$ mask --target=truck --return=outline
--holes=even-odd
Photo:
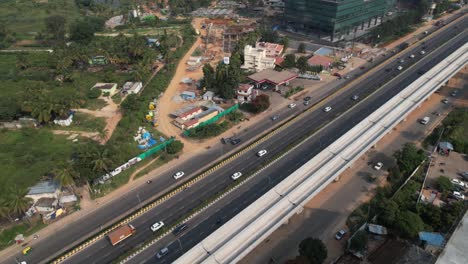
[[[126,225],[124,225],[120,227],[108,234],[109,239],[112,245],[114,246],[134,234],[136,231],[135,227],[130,224]]]

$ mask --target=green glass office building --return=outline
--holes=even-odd
[[[382,18],[389,8],[395,5],[396,0],[285,0],[285,17],[287,22],[308,29],[315,29],[327,33],[331,36],[331,40],[340,36],[346,34],[360,27],[362,28],[371,26],[373,24],[377,23],[377,20]]]

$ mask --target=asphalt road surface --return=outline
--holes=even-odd
[[[359,94],[361,99],[376,89],[376,84],[383,83],[392,76],[399,74],[397,70],[393,69],[388,72],[384,71],[372,74],[368,79],[353,87],[331,102],[333,110],[326,114],[320,111],[308,114],[303,119],[262,144],[258,149],[268,149],[268,154],[259,159],[254,156],[257,149],[247,153],[229,164],[221,170],[206,178],[191,188],[179,194],[133,222],[137,229],[137,233],[116,247],[112,247],[105,238],[67,261],[71,263],[109,263],[123,253],[151,238],[152,234],[148,226],[157,221],[162,220],[168,224],[176,220],[206,199],[229,185],[231,180],[229,176],[236,171],[241,170],[244,174],[255,169],[264,161],[307,133],[337,116],[351,105],[357,103],[349,99],[354,94]],[[115,221],[139,205],[138,197],[144,201],[155,197],[175,183],[171,176],[175,171],[184,170],[188,176],[223,153],[232,150],[234,146],[226,145],[220,145],[209,152],[184,163],[179,167],[155,177],[152,184],[142,186],[125,194],[118,200],[102,207],[102,209],[88,216],[79,224],[70,226],[52,236],[47,240],[35,246],[31,254],[25,257],[17,255],[21,259],[33,263],[45,262],[51,259],[66,246],[76,244],[84,239],[86,234],[90,234],[100,230],[104,226]],[[288,159],[287,169],[277,169],[284,178],[304,163],[322,148],[332,142],[337,137],[352,127],[360,119],[356,117],[335,128],[332,133],[319,136],[318,147],[308,150],[306,155],[301,155],[302,159]],[[442,31],[441,36],[433,38],[425,44],[427,53],[439,46],[441,42],[454,36],[454,32],[462,29]],[[271,128],[271,120],[266,120],[239,135],[242,139],[251,138],[265,130]],[[397,89],[390,90],[392,95],[418,77],[414,69],[397,76],[402,80]],[[208,231],[192,237],[187,245],[181,243],[184,252],[215,229],[203,227]],[[271,175],[268,179],[269,184],[263,184],[263,192],[256,192],[258,197],[283,178]],[[439,60],[443,59],[446,55],[436,56],[435,60],[419,65],[417,70],[429,70]],[[281,110],[280,116],[284,118],[300,111],[302,106],[297,108]],[[257,198],[250,198],[250,202],[245,202],[233,213],[237,213]],[[358,113],[364,116],[374,110],[368,106]],[[411,60],[407,59],[402,65],[407,67],[421,56],[417,54],[415,59]],[[452,50],[444,52],[448,54],[462,42],[451,42]],[[167,256],[167,260],[174,259],[181,253],[174,253]],[[228,219],[230,214],[225,211],[223,219]],[[7,259],[5,263],[14,263],[14,259]],[[188,231],[183,237],[193,233],[194,229]],[[284,160],[269,168],[279,166]],[[377,107],[376,101],[370,102]],[[338,122],[329,127],[337,126]],[[433,56],[431,53],[424,56]],[[466,42],[466,36],[462,41]],[[260,175],[255,178],[261,179]]]
[[[326,113],[319,109],[306,115],[299,121],[293,124],[280,133],[274,136],[256,148],[246,153],[188,189],[180,193],[131,223],[137,228],[137,233],[113,248],[105,238],[70,259],[67,263],[109,263],[125,252],[132,249],[155,236],[148,228],[157,221],[163,221],[167,224],[173,223],[181,217],[210,197],[226,188],[233,180],[229,177],[234,173],[240,171],[245,175],[256,169],[274,155],[281,152],[287,147],[312,131],[339,116],[340,117],[294,151],[258,175],[252,180],[232,194],[230,198],[222,199],[225,203],[221,209],[210,214],[208,218],[203,214],[197,218],[204,221],[188,221],[189,229],[177,239],[171,235],[155,245],[153,250],[148,250],[139,255],[133,262],[138,263],[145,262],[152,263],[157,261],[154,257],[156,249],[168,244],[171,253],[160,261],[168,264],[212,232],[221,224],[234,216],[272,187],[278,183],[367,116],[420,76],[419,72],[426,71],[464,44],[468,40],[466,31],[448,43],[437,51],[431,52],[448,39],[453,38],[456,32],[461,33],[460,28],[443,31],[439,36],[424,42],[426,54],[420,55],[421,47],[416,47],[405,52],[401,56],[406,61],[401,63],[396,59],[392,63],[335,98],[326,105],[332,106],[332,111]],[[351,100],[352,95],[358,95],[361,100],[392,78],[391,82],[362,102]],[[265,149],[269,152],[261,158],[256,157],[255,153],[261,149]],[[400,65],[408,71],[400,71],[396,69]],[[419,63],[410,69],[407,69],[421,58]],[[345,114],[340,115],[353,106],[357,106]],[[414,54],[416,58],[410,59],[409,54]],[[299,111],[294,108],[289,111]],[[468,21],[464,20],[458,24]]]

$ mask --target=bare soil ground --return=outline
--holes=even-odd
[[[106,132],[106,137],[98,140],[101,144],[105,144],[109,138],[110,138],[118,123],[122,119],[122,114],[119,109],[119,105],[115,104],[110,97],[99,97],[106,101],[107,105],[99,110],[92,110],[81,108],[76,110],[79,112],[86,113],[92,115],[96,117],[104,117],[106,120],[106,125],[104,129]]]

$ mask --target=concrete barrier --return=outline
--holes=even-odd
[[[410,113],[463,67],[468,61],[468,43],[453,53],[374,112],[335,142],[297,170],[276,186],[185,254],[173,263],[236,263],[240,260],[280,226],[295,214],[302,211],[302,206],[323,189],[365,152],[388,133]]]

